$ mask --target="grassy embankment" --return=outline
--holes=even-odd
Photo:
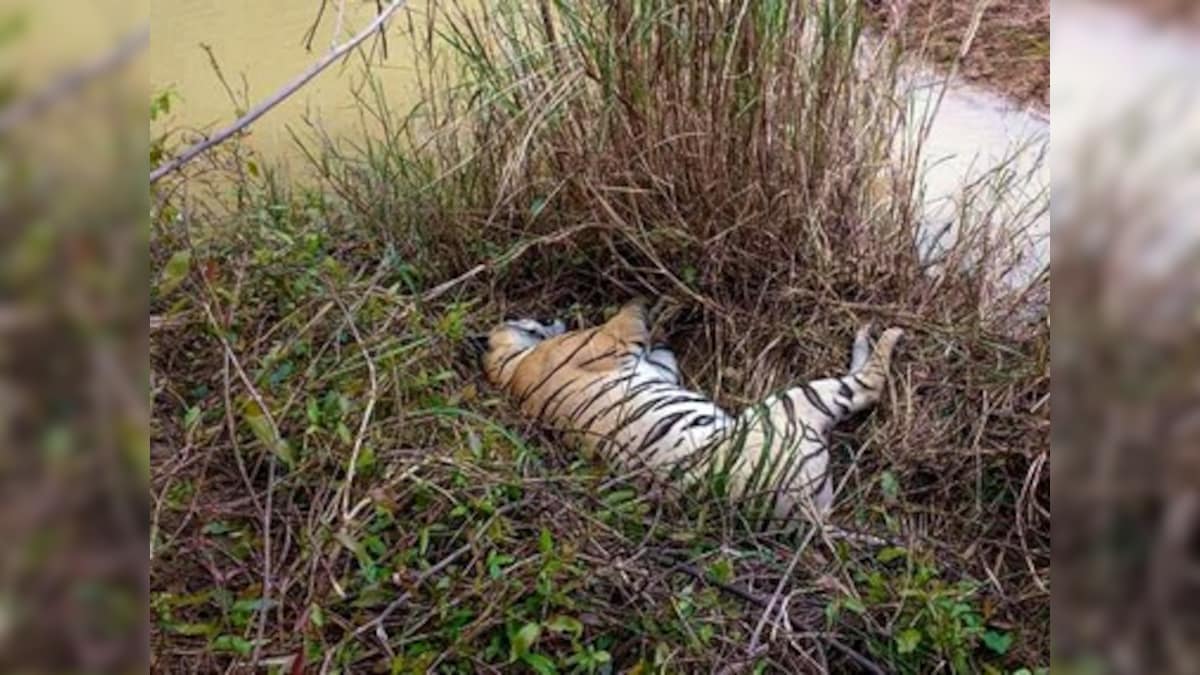
[[[408,115],[389,110],[383,91],[364,89],[362,137],[333,140],[314,130],[300,133],[318,178],[288,185],[243,150],[229,147],[156,191],[153,236],[153,644],[157,669],[216,668],[258,660],[287,671],[298,656],[309,669],[481,672],[519,662],[538,672],[601,672],[613,665],[650,671],[878,669],[925,673],[937,666],[1008,671],[1045,664],[1049,637],[1048,325],[1040,321],[1014,336],[1000,314],[980,315],[981,281],[951,253],[940,278],[927,276],[911,244],[910,171],[891,165],[884,148],[896,125],[886,70],[860,75],[850,63],[862,21],[838,9],[801,17],[791,2],[712,6],[643,1],[615,3],[508,3],[484,17],[454,13],[441,34],[456,58],[426,60],[427,104]],[[896,542],[889,548],[745,532],[724,507],[655,496],[636,476],[617,476],[521,419],[484,381],[461,341],[510,313],[594,323],[635,293],[669,299],[661,331],[680,357],[687,383],[736,410],[779,386],[843,369],[854,330],[865,319],[909,329],[885,403],[837,435],[838,524]]]

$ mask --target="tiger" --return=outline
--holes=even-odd
[[[848,372],[842,376],[812,380],[771,396],[734,416],[707,396],[683,386],[677,358],[667,346],[651,344],[645,300],[629,301],[602,325],[568,332],[560,319],[547,324],[531,318],[507,319],[479,339],[483,369],[490,383],[515,400],[524,417],[561,433],[570,443],[629,473],[648,471],[652,479],[686,488],[706,479],[730,502],[750,507],[768,523],[823,522],[833,505],[834,489],[829,463],[830,433],[839,422],[878,403],[885,386],[894,348],[904,330],[896,328],[885,329],[872,350],[869,323],[860,328],[853,342]]]

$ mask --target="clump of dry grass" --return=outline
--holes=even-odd
[[[863,24],[854,7],[835,2],[809,14],[788,3],[687,5],[647,0],[615,3],[503,3],[486,15],[452,11],[440,28],[464,71],[455,88],[431,91],[429,107],[401,119],[387,110],[383,96],[362,99],[375,128],[354,144],[317,135],[307,144],[321,183],[307,190],[251,177],[240,186],[241,208],[225,211],[164,193],[152,248],[156,271],[154,590],[156,667],[212,667],[258,661],[289,668],[487,671],[518,662],[537,671],[678,670],[919,670],[1045,665],[1048,646],[1048,327],[1024,314],[981,314],[982,280],[966,263],[966,235],[933,278],[916,253],[909,209],[911,171],[888,160],[885,143],[894,131],[888,69],[864,74],[853,63]],[[887,548],[744,531],[716,505],[684,504],[644,492],[630,476],[616,476],[518,418],[483,382],[460,340],[513,313],[592,322],[635,293],[664,299],[663,336],[680,356],[687,383],[735,409],[782,385],[842,370],[855,328],[871,319],[909,329],[886,405],[839,436],[838,523],[894,542]]]

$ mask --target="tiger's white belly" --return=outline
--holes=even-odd
[[[781,404],[794,397],[781,393],[735,418],[704,395],[677,384],[673,371],[661,368],[641,355],[631,357],[618,372],[595,376],[575,389],[569,401],[555,408],[557,426],[577,436],[584,445],[626,473],[646,471],[653,477],[685,488],[705,478],[722,486],[717,490],[736,500],[761,501],[767,511],[783,517],[793,514],[797,504],[815,498],[817,507],[826,509],[831,498],[825,478],[827,466],[826,426],[802,399],[787,406]]]
[[[620,370],[591,378],[574,391],[569,401],[555,408],[556,425],[572,434],[578,435],[583,444],[628,472],[647,468],[661,477],[676,469],[688,469],[688,463],[702,461],[704,452],[733,425],[732,417],[703,394],[684,388],[676,382],[673,373],[656,366],[640,356],[631,356]]]

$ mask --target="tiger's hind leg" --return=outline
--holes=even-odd
[[[851,413],[864,410],[878,402],[887,380],[894,349],[899,340],[903,335],[903,330],[895,327],[885,330],[872,351],[869,345],[870,324],[860,329],[856,337],[852,352],[850,373],[837,380],[836,401],[847,406]]]
[[[851,362],[849,372],[854,373],[863,369],[871,352],[869,336],[872,328],[872,324],[868,323],[861,326],[856,335],[852,348]]]
[[[824,404],[824,409],[831,413],[835,424],[850,414],[864,410],[878,402],[886,382],[893,352],[896,344],[903,334],[903,329],[890,328],[884,332],[872,351],[869,341],[870,324],[859,329],[853,345],[849,372],[845,376],[814,381],[808,384],[818,395]]]
[[[640,346],[644,348],[648,346],[649,335],[648,322],[648,312],[645,301],[641,299],[636,299],[627,303],[603,325],[602,330],[608,337],[623,343]]]
[[[785,434],[785,444],[800,460],[792,464],[778,479],[781,488],[792,493],[793,498],[776,504],[776,516],[790,516],[797,505],[819,517],[833,505],[833,483],[828,473],[828,455],[829,435],[834,426],[854,413],[865,410],[875,404],[882,395],[895,346],[904,331],[897,328],[887,329],[872,350],[869,341],[870,326],[865,326],[859,330],[852,347],[850,370],[845,376],[811,381],[792,388],[768,401],[767,408],[772,425],[778,429],[797,431]]]
[[[652,308],[647,308],[644,300],[636,299],[624,305],[621,309],[606,325],[609,333],[622,340],[628,346],[640,353],[644,363],[664,379],[675,384],[681,384],[681,379],[677,359],[672,351],[665,345],[649,345],[650,333],[649,324],[653,317],[661,313],[661,300]]]
[[[858,331],[852,348],[850,370],[845,376],[814,380],[791,389],[784,394],[795,404],[795,414],[812,427],[824,432],[852,414],[865,410],[877,403],[886,383],[893,352],[897,342],[903,334],[903,329],[890,328],[884,332],[872,350],[869,341],[869,324]]]

